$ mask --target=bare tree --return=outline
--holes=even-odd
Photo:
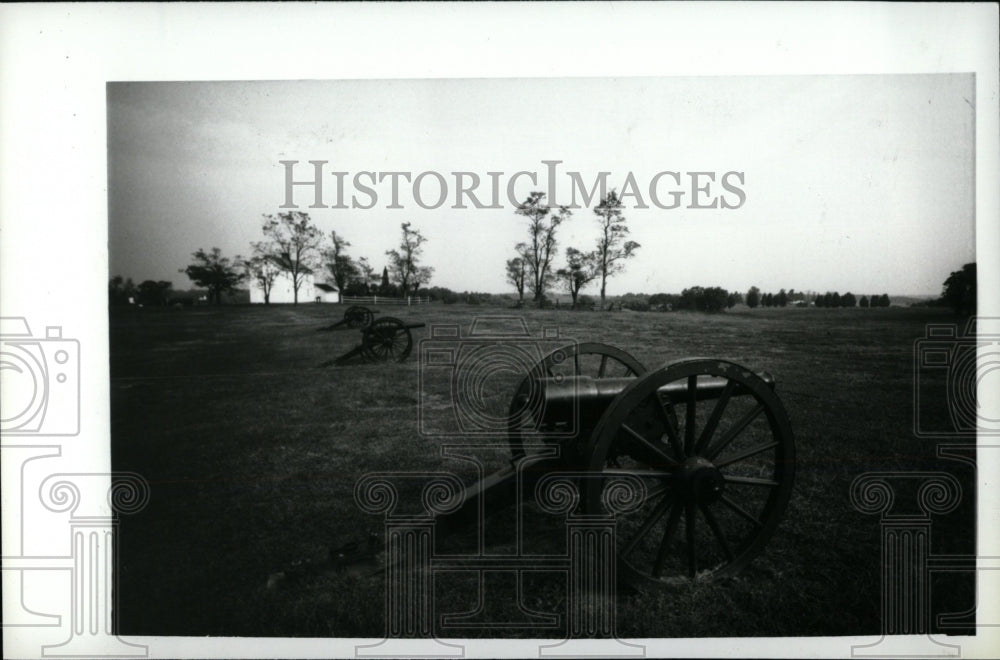
[[[544,203],[545,193],[535,191],[525,201],[518,205],[515,213],[528,219],[529,241],[518,245],[518,251],[526,262],[530,285],[536,304],[540,303],[551,282],[552,272],[552,262],[556,249],[556,233],[558,226],[571,217],[571,211],[565,206],[559,207],[557,212],[552,214],[549,206]]]
[[[411,223],[407,222],[401,224],[402,238],[398,249],[389,250],[385,252],[389,258],[388,273],[399,286],[402,296],[406,297],[412,292],[418,290],[420,285],[430,281],[434,268],[419,266],[419,259],[422,253],[422,245],[428,240],[416,229],[411,229]]]
[[[567,267],[557,270],[557,276],[565,282],[571,295],[573,308],[577,308],[577,301],[580,290],[597,277],[597,273],[595,269],[596,253],[584,253],[570,246],[566,250]]]
[[[625,240],[629,233],[622,210],[623,206],[620,199],[615,191],[610,191],[594,210],[601,230],[597,243],[596,262],[597,272],[601,281],[601,309],[605,307],[606,282],[609,277],[624,271],[625,263],[641,245],[635,241]]]
[[[279,213],[277,217],[266,214],[263,229],[264,235],[274,243],[276,250],[271,259],[292,278],[293,302],[297,304],[299,290],[306,276],[313,273],[322,239],[322,235],[312,222],[308,213],[294,211]]]

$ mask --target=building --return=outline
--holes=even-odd
[[[298,293],[298,302],[303,303],[315,302],[334,303],[340,303],[340,292],[334,285],[324,282],[315,282],[313,275],[309,274],[302,277]],[[295,301],[291,275],[282,271],[275,279],[271,287],[269,298],[269,303],[291,303]],[[265,302],[263,289],[257,281],[250,281],[250,303],[256,304]]]

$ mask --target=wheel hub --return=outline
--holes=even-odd
[[[689,458],[682,463],[675,477],[676,490],[683,501],[705,504],[716,502],[724,491],[725,482],[719,470],[709,461],[701,457],[694,456]]]

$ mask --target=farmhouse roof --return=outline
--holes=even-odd
[[[328,292],[335,292],[339,290],[333,285],[326,283],[314,283],[314,287],[323,291]]]

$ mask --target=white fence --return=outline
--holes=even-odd
[[[393,305],[404,305],[409,306],[413,305],[426,304],[430,302],[429,297],[409,296],[404,298],[398,297],[379,296],[374,296],[355,297],[347,296],[343,296],[341,302],[345,304]]]

